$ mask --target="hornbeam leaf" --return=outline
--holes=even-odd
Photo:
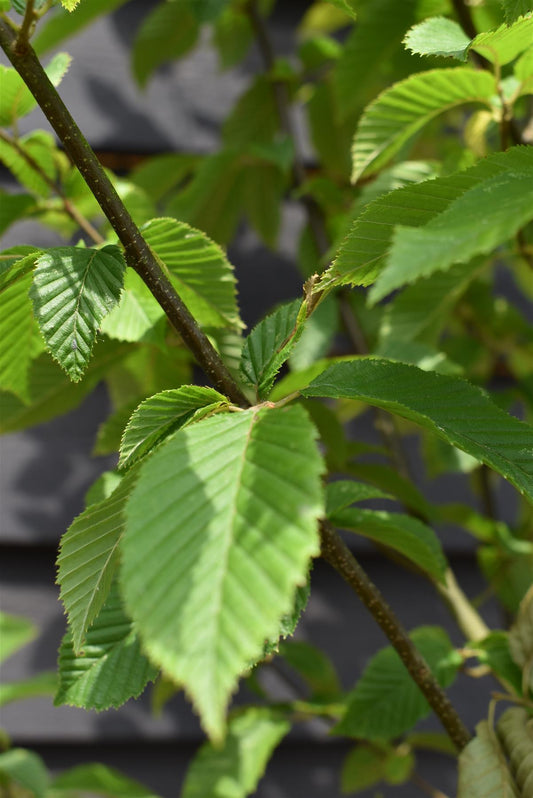
[[[47,14],[32,43],[35,50],[40,54],[57,47],[60,42],[73,36],[92,22],[100,15],[109,13],[124,4],[128,0],[90,0],[90,2],[85,2],[77,9],[75,14],[70,14],[62,9],[53,9],[57,12],[51,16]]]
[[[531,693],[533,690],[533,586],[526,594],[521,602],[519,611],[516,620],[509,632],[509,647],[513,660],[523,671],[523,683]]]
[[[510,769],[514,777],[521,798],[527,798],[532,794],[533,784],[533,721],[529,712],[523,707],[511,707],[500,718],[497,725],[498,736],[510,761]]]
[[[497,95],[496,79],[489,72],[464,67],[437,69],[415,74],[387,89],[368,106],[362,116],[355,135],[352,150],[353,169],[351,181],[356,182],[362,175],[376,172],[390,160],[413,135],[438,114],[465,103],[480,103],[490,108],[492,98]]]
[[[164,344],[165,326],[160,323],[165,316],[164,311],[137,273],[130,269],[125,273],[124,288],[119,304],[113,308],[103,321],[100,328],[102,332],[115,339],[134,342],[139,341]]]
[[[9,657],[19,649],[34,639],[37,633],[37,629],[31,620],[21,616],[16,616],[0,611],[0,629],[2,644],[0,651],[0,663]]]
[[[30,269],[35,258],[31,255],[16,262],[4,276],[6,283],[11,273],[15,273],[6,288],[2,290],[1,298],[0,335],[2,346],[0,353],[0,389],[12,392],[25,402],[29,402],[29,368],[32,358],[31,340],[34,334],[35,326],[30,299],[28,293],[32,283],[32,275],[21,263]]]
[[[127,525],[122,544],[122,578],[124,599],[150,658],[178,684],[183,685],[193,701],[210,736],[219,741],[223,734],[225,708],[241,674],[262,656],[264,641],[277,634],[282,617],[292,610],[296,587],[306,582],[310,558],[319,554],[317,518],[324,512],[320,479],[323,464],[315,442],[315,430],[301,406],[281,408],[255,408],[231,414],[216,415],[180,430],[140,466],[140,476],[126,507]]]
[[[528,16],[517,20],[513,24],[500,26],[497,30],[484,32],[477,35],[472,42],[471,47],[485,58],[501,67],[509,63],[530,46],[533,40],[533,13]]]
[[[342,397],[360,400],[412,420],[491,467],[507,479],[533,503],[533,428],[506,413],[493,403],[485,392],[460,378],[424,371],[414,366],[386,360],[361,357],[348,362],[336,364],[327,369],[302,391],[304,396]]]
[[[531,0],[501,0],[504,10],[506,20],[509,24],[514,21],[519,17],[528,13],[533,10]]]
[[[525,154],[526,147],[514,147],[503,153],[497,153],[481,160],[471,168],[447,177],[433,179],[398,189],[373,201],[355,222],[344,242],[335,261],[320,283],[320,287],[343,284],[368,285],[374,281],[384,267],[396,225],[402,225],[417,228],[428,224],[465,193],[485,181],[510,172],[522,172],[531,163],[530,155]]]
[[[63,772],[53,780],[51,793],[58,798],[71,798],[79,792],[102,795],[111,798],[160,798],[151,789],[129,778],[118,771],[100,763],[83,764]]]
[[[16,221],[25,215],[29,208],[35,205],[35,200],[30,194],[11,194],[0,190],[0,234],[3,234],[8,227]]]
[[[18,73],[13,68],[0,65],[0,84],[2,88],[0,103],[0,126],[11,126],[21,117],[26,115],[36,106],[37,102]],[[57,87],[69,68],[71,56],[63,52],[55,55],[45,69],[50,81]]]
[[[22,788],[23,795],[29,794],[34,798],[44,798],[49,784],[49,776],[45,765],[41,758],[33,752],[20,748],[13,748],[0,754],[0,782],[4,785],[7,778],[9,787],[14,787],[9,791],[18,794],[16,787]]]
[[[504,754],[496,736],[485,720],[476,726],[476,736],[468,743],[459,756],[458,783],[458,798],[521,798],[507,765]]]
[[[397,288],[438,271],[446,269],[458,262],[466,263],[475,256],[489,253],[496,247],[510,239],[528,222],[533,218],[533,154],[525,147],[519,150],[523,162],[521,171],[511,171],[482,181],[450,204],[448,208],[422,227],[398,226],[395,230],[387,264],[380,274],[371,290],[371,301],[376,302]],[[474,228],[477,235],[471,235]]]
[[[350,505],[356,502],[372,499],[394,499],[391,495],[382,491],[378,488],[364,483],[351,480],[340,480],[328,484],[326,490],[326,514],[328,518],[339,511],[343,510]]]
[[[215,746],[209,742],[204,744],[197,753],[188,771],[182,793],[182,798],[203,798],[210,796],[241,798],[254,794],[258,783],[265,770],[268,761],[274,749],[290,729],[290,723],[281,713],[267,707],[250,707],[232,718],[228,725],[228,731],[223,746]]]
[[[142,652],[139,641],[131,621],[124,612],[116,582],[110,592],[105,603],[87,633],[83,653],[75,654],[71,630],[67,631],[59,650],[59,685],[54,704],[59,705],[66,704],[90,709],[103,710],[122,705],[130,698],[139,696],[147,684],[157,676],[158,670],[150,664]]]
[[[468,50],[471,40],[456,21],[441,17],[432,17],[412,27],[405,36],[403,43],[411,52],[421,55],[432,55],[448,57],[452,57],[464,62],[468,59]]]
[[[61,597],[68,615],[74,652],[79,652],[88,629],[100,611],[109,593],[114,575],[118,566],[119,542],[124,529],[124,510],[126,499],[131,491],[137,472],[133,468],[107,499],[92,504],[76,518],[62,538],[58,563],[58,582],[61,587]]]
[[[349,697],[345,715],[333,731],[340,734],[371,740],[389,740],[411,728],[417,721],[430,713],[429,705],[392,646],[388,646],[373,656]],[[453,647],[446,632],[438,627],[427,626],[415,629],[410,635],[412,641],[425,659],[441,686],[446,688],[454,680],[459,663],[453,659]]]
[[[300,300],[295,300],[284,304],[264,319],[256,326],[245,340],[242,351],[240,367],[241,374],[247,384],[256,388],[258,397],[262,399],[268,395],[273,384],[276,374],[289,356],[296,339],[298,313],[301,306]]]
[[[239,314],[236,297],[235,279],[232,266],[221,248],[203,233],[176,219],[167,217],[152,220],[143,227],[143,236],[167,268],[171,278],[179,294],[193,315],[201,325],[208,327],[232,327],[239,329],[243,327]]]
[[[110,245],[99,250],[73,247],[59,247],[49,249],[38,258],[31,293],[36,317],[49,351],[74,382],[79,381],[88,364],[101,321],[119,300],[123,282],[125,265],[123,257],[118,247]]]
[[[4,682],[0,684],[0,707],[12,702],[38,697],[55,695],[57,688],[57,675],[55,670],[53,671],[43,671],[35,676],[25,680],[17,682]]]
[[[171,2],[159,4],[151,9],[138,30],[132,49],[132,65],[133,73],[140,86],[144,87],[153,71],[163,63],[180,57],[193,47],[198,36],[199,26],[194,14],[184,3]]]
[[[132,415],[125,429],[120,448],[119,468],[129,465],[140,458],[164,438],[193,419],[201,418],[214,410],[228,405],[228,399],[214,389],[198,386],[183,386],[179,388],[167,390],[150,397],[141,403]]]
[[[432,529],[417,519],[399,513],[351,508],[345,508],[331,512],[330,519],[335,526],[353,531],[376,542],[389,547],[413,562],[434,579],[444,584],[447,564],[440,542]]]

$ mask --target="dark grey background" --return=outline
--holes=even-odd
[[[6,436],[1,442],[1,566],[3,610],[33,617],[42,632],[39,639],[11,658],[4,669],[4,680],[20,679],[55,665],[57,648],[66,624],[56,595],[54,559],[58,539],[82,507],[83,494],[100,471],[110,466],[110,458],[90,458],[97,428],[109,405],[104,389],[98,389],[73,413],[27,432]],[[144,153],[175,150],[211,151],[217,146],[219,124],[260,64],[253,50],[242,67],[220,74],[215,55],[207,40],[189,58],[158,71],[142,94],[131,80],[127,54],[135,28],[151,3],[134,0],[110,17],[101,20],[64,45],[75,59],[60,89],[70,109],[95,149]],[[163,796],[177,796],[188,762],[202,739],[197,722],[185,701],[178,695],[159,718],[151,717],[148,695],[122,709],[99,714],[65,707],[53,708],[51,700],[43,699],[10,705],[2,712],[2,723],[15,743],[36,749],[54,770],[98,759],[144,781]],[[352,687],[372,653],[386,641],[353,594],[327,566],[319,561],[314,568],[312,597],[297,634],[330,652],[346,688]],[[319,725],[297,727],[275,754],[256,794],[262,798],[333,798],[340,795],[339,768],[350,744],[327,735],[327,730]],[[302,212],[295,204],[287,202],[277,256],[265,250],[250,231],[242,230],[229,255],[237,267],[243,316],[250,325],[276,301],[298,295],[301,283],[293,263]],[[458,644],[462,641],[442,604],[427,582],[390,564],[362,542],[352,541],[364,564],[409,629],[422,624],[444,624]],[[472,596],[485,587],[476,570],[471,540],[452,528],[440,532],[461,583]],[[486,714],[489,683],[461,678],[450,692],[457,707],[471,727]],[[278,52],[291,52],[295,24],[306,2],[280,2],[270,25]],[[419,773],[450,795],[455,791],[455,766],[446,756],[428,755],[420,758]],[[49,246],[57,242],[55,235],[32,223],[16,224],[3,239],[2,248],[21,243]],[[429,495],[458,501],[471,498],[462,479],[447,478],[424,484]],[[418,792],[412,786],[381,789],[382,794],[406,798]],[[273,672],[265,675],[281,697],[289,697],[287,685]],[[24,130],[48,126],[37,110],[23,123]],[[499,505],[507,514],[512,512],[512,494],[502,488]],[[368,440],[368,419],[362,418],[353,433]],[[502,623],[495,608],[489,606],[487,618],[493,626]],[[410,453],[416,470],[420,470],[414,445]],[[306,137],[300,126],[303,148],[309,153]],[[422,725],[437,728],[434,721]],[[237,700],[247,700],[242,691]]]

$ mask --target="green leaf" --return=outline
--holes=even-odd
[[[398,287],[447,268],[458,262],[466,263],[477,255],[490,253],[493,249],[514,236],[533,216],[533,156],[526,147],[518,151],[524,156],[521,170],[500,175],[484,180],[451,203],[448,208],[422,227],[398,226],[395,231],[387,263],[371,290],[371,301],[376,302]],[[475,226],[476,236],[471,234]],[[478,224],[481,217],[483,224]]]
[[[344,397],[363,401],[409,419],[433,431],[440,437],[487,464],[511,482],[521,492],[533,502],[533,428],[499,409],[482,390],[459,378],[423,371],[413,366],[369,357],[333,365],[319,376],[302,392],[305,396]]]
[[[196,42],[199,30],[197,21],[194,14],[184,3],[175,1],[160,3],[149,12],[137,32],[132,49],[132,65],[133,73],[140,86],[144,87],[154,70],[165,62],[181,57],[193,47]]]
[[[184,425],[202,418],[207,414],[227,406],[228,402],[226,398],[214,389],[198,386],[184,386],[161,392],[143,401],[132,415],[125,429],[120,448],[119,468],[127,467],[142,457],[168,436]]]
[[[57,151],[55,142],[51,135],[43,131],[35,131],[17,140],[0,138],[0,159],[24,187],[34,194],[46,198],[51,194],[51,187],[57,177],[57,165],[56,161]]]
[[[506,632],[500,631],[493,631],[481,641],[477,641],[469,646],[476,650],[476,654],[480,662],[489,666],[494,673],[511,685],[518,695],[522,695],[522,675],[521,670],[511,656],[509,636]]]
[[[445,111],[466,103],[480,103],[490,108],[492,99],[497,93],[496,80],[489,72],[465,67],[437,69],[413,75],[387,89],[365,109],[357,127],[352,150],[353,169],[351,181],[356,182],[361,176],[376,172],[390,160],[412,136],[432,119]]]
[[[403,41],[404,45],[412,52],[421,55],[432,55],[448,57],[452,57],[464,62],[468,59],[468,50],[471,40],[456,21],[441,17],[430,17],[409,30]]]
[[[116,582],[108,592],[106,600],[87,632],[82,652],[76,654],[71,630],[67,631],[60,648],[58,665],[59,673],[59,685],[54,704],[59,705],[68,705],[98,710],[121,706],[130,698],[139,696],[149,681],[155,679],[158,671],[149,662],[142,652],[140,643],[131,620],[126,617]]]
[[[192,12],[198,21],[199,23],[214,22],[220,15],[223,11],[225,7],[229,4],[229,0],[188,0],[188,2]]]
[[[123,475],[114,470],[110,470],[102,473],[98,478],[91,486],[86,493],[84,498],[85,502],[86,509],[91,505],[109,498],[114,491],[123,479]]]
[[[330,518],[339,511],[343,510],[356,502],[372,499],[392,499],[393,497],[377,488],[363,483],[349,480],[339,480],[328,484],[326,488],[326,516]]]
[[[13,783],[27,791],[36,798],[44,798],[49,785],[49,778],[47,770],[42,759],[36,753],[20,748],[14,748],[0,754],[0,782],[9,785]]]
[[[523,670],[523,686],[531,693],[533,693],[533,587],[531,587],[521,602],[519,611],[516,619],[509,632],[509,648],[513,661]]]
[[[258,324],[247,337],[243,345],[240,368],[242,377],[248,385],[256,388],[258,397],[263,400],[269,393],[277,373],[287,359],[294,344],[297,332],[298,315],[301,305],[301,300],[293,300],[282,305]]]
[[[76,7],[79,4],[80,0],[60,0],[62,5],[67,11],[72,12]]]
[[[74,247],[59,247],[49,249],[37,259],[34,281],[30,294],[33,301],[35,315],[46,343],[52,355],[75,383],[80,380],[88,364],[101,321],[119,300],[123,282],[125,265],[123,257],[118,247],[109,244],[100,250]]]
[[[2,87],[0,103],[0,126],[6,127],[14,125],[18,119],[24,116],[36,107],[37,102],[16,70],[13,68],[0,65],[0,83]],[[45,70],[54,87],[58,85],[68,70],[72,58],[66,53],[57,53],[50,61]]]
[[[513,707],[508,709],[500,718],[497,725],[497,732],[501,743],[510,761],[510,768],[518,788],[517,793],[523,798],[528,798],[533,782],[533,725],[531,714],[523,707]]]
[[[213,33],[213,43],[218,53],[220,68],[224,70],[236,65],[243,60],[253,40],[253,31],[247,14],[242,8],[229,6],[225,8],[215,23]]]
[[[36,697],[51,696],[55,695],[57,688],[57,675],[55,671],[45,671],[27,680],[0,684],[0,707],[12,702]]]
[[[209,327],[223,327],[230,326],[238,329],[243,326],[239,316],[236,297],[235,279],[232,266],[221,248],[204,234],[184,223],[171,218],[152,219],[143,229],[143,234],[146,240],[166,267],[174,286],[192,314],[200,324]]]
[[[62,8],[54,8],[52,13],[46,15],[32,42],[34,49],[40,54],[57,47],[62,41],[75,35],[96,20],[99,16],[109,13],[125,4],[126,0],[90,0],[89,2],[85,2],[77,9],[75,14],[70,14]]]
[[[275,249],[281,218],[281,213],[280,209],[287,181],[285,176],[278,166],[266,160],[258,159],[243,170],[242,182],[243,202],[249,222],[268,247]],[[261,185],[261,191],[256,190]]]
[[[136,185],[145,191],[148,196],[155,202],[159,202],[168,193],[179,186],[194,170],[202,158],[197,155],[189,153],[165,153],[153,156],[145,160],[129,174],[129,179]]]
[[[503,25],[496,30],[481,33],[472,41],[471,48],[491,62],[501,66],[508,64],[530,46],[533,40],[533,16],[531,15],[526,18],[519,19],[510,25]]]
[[[204,231],[221,245],[227,243],[232,239],[239,221],[243,214],[242,201],[242,188],[244,169],[250,159],[240,151],[231,149],[221,151],[205,159],[186,188],[171,200],[166,209],[167,213]]]
[[[258,75],[239,99],[224,123],[222,130],[223,143],[230,147],[244,148],[251,144],[272,141],[279,128],[279,119],[275,99],[274,89],[271,79],[265,75]]]
[[[343,763],[341,775],[341,791],[345,794],[354,793],[376,785],[384,778],[384,764],[388,751],[385,746],[372,748],[360,745],[349,752]]]
[[[396,225],[406,225],[412,228],[427,225],[467,191],[476,187],[484,181],[509,172],[522,171],[530,156],[524,156],[525,148],[515,147],[504,153],[497,153],[482,160],[471,168],[453,175],[407,186],[380,197],[368,205],[364,212],[355,222],[340,250],[334,263],[321,282],[320,287],[350,283],[354,285],[368,285],[374,281],[384,267]]]
[[[32,275],[18,262],[11,267],[10,272],[16,272],[9,285],[2,292],[1,298],[0,335],[2,346],[0,353],[0,389],[14,393],[25,402],[29,402],[29,368],[32,358],[32,340],[35,330],[32,306],[28,295],[32,282]],[[35,258],[33,254],[21,260],[30,268]],[[5,277],[10,278],[8,273]]]
[[[21,616],[16,616],[0,611],[0,636],[1,640],[0,657],[0,663],[5,660],[36,637],[37,630],[33,622],[26,618]]]
[[[104,341],[97,346],[82,382],[74,384],[46,352],[31,363],[29,373],[29,403],[27,404],[10,393],[4,392],[0,393],[0,431],[4,433],[17,431],[50,420],[76,407],[81,401],[112,368],[127,355],[131,353],[131,345],[116,342]]]
[[[141,341],[164,345],[165,325],[160,323],[165,318],[165,313],[138,274],[129,268],[125,274],[124,289],[119,302],[104,319],[100,326],[100,330],[111,338],[119,340],[132,342]]]
[[[127,528],[122,544],[122,577],[125,600],[151,659],[188,692],[201,716],[204,727],[214,739],[222,738],[225,708],[239,676],[262,654],[264,642],[277,632],[281,618],[292,609],[296,586],[306,582],[310,558],[319,552],[317,520],[322,508],[321,472],[322,462],[314,440],[315,432],[303,409],[297,406],[278,409],[255,409],[212,417],[178,431],[141,466],[140,477],[127,505]]]
[[[335,733],[372,740],[386,740],[396,737],[413,726],[417,721],[430,713],[429,705],[393,648],[389,645],[373,656],[349,698],[345,716],[335,728]],[[426,661],[442,687],[449,687],[455,676],[458,664],[451,661],[452,645],[446,632],[438,627],[425,626],[414,630],[409,636]]]
[[[476,737],[468,743],[459,756],[459,777],[457,798],[501,798],[505,796],[509,798],[521,798],[507,765],[505,758],[496,736],[485,720],[476,726]]]
[[[90,505],[73,522],[62,538],[58,560],[58,582],[61,588],[61,598],[68,615],[74,651],[79,652],[82,647],[87,631],[97,616],[107,598],[118,566],[119,544],[125,525],[124,511],[125,503],[137,475],[135,468],[121,481],[109,497]]]
[[[505,15],[508,24],[513,22],[521,16],[526,14],[533,10],[531,0],[501,0]]]
[[[336,526],[353,531],[397,551],[425,571],[435,580],[444,584],[447,564],[440,542],[432,529],[417,519],[403,514],[352,508],[333,511],[330,517],[331,522]]]
[[[54,779],[51,786],[54,794],[65,795],[65,798],[72,798],[73,791],[101,795],[107,798],[160,798],[153,791],[116,770],[99,763],[76,766],[61,774]]]
[[[414,484],[401,476],[394,467],[380,463],[368,463],[352,462],[346,470],[353,476],[366,481],[391,494],[400,501],[408,508],[423,517],[432,517],[432,506]]]
[[[126,426],[132,414],[139,404],[138,397],[122,406],[113,412],[99,425],[95,442],[91,454],[94,456],[104,456],[115,453],[119,450],[122,437]]]
[[[35,200],[30,194],[11,194],[0,190],[0,234],[4,233],[10,225],[26,215],[28,209],[35,205]]]
[[[182,798],[244,798],[255,793],[258,783],[264,772],[269,759],[273,751],[290,729],[290,722],[276,711],[265,707],[251,707],[242,711],[230,720],[226,737],[222,746],[215,746],[211,743],[205,743],[195,757],[188,771],[182,793]]]
[[[310,366],[319,359],[327,355],[332,345],[339,326],[338,305],[333,297],[327,297],[305,321],[302,332],[289,357],[289,365],[292,370],[299,371]]]
[[[332,662],[326,654],[314,646],[306,642],[293,640],[281,641],[279,648],[279,653],[283,658],[304,680],[310,689],[313,699],[326,701],[338,698],[342,691],[337,674]]]

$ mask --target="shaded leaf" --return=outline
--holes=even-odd
[[[118,566],[119,542],[124,530],[124,510],[126,499],[131,491],[137,474],[133,469],[118,485],[108,498],[92,504],[74,520],[61,540],[58,562],[58,582],[61,588],[61,598],[68,615],[74,652],[80,652],[87,632],[107,598]]]
[[[242,351],[240,368],[242,377],[248,385],[256,388],[258,397],[262,399],[268,396],[276,375],[281,367],[288,357],[295,342],[297,327],[298,314],[301,306],[301,300],[295,300],[284,304],[268,316],[255,327],[245,340]]]
[[[279,128],[279,118],[275,101],[274,89],[271,79],[265,75],[260,75],[255,77],[251,84],[239,99],[224,123],[222,131],[223,142],[230,147],[246,147],[251,143],[269,142],[273,139]]]
[[[206,327],[221,327],[230,326],[238,329],[243,326],[240,320],[236,297],[235,279],[232,266],[221,248],[204,234],[184,223],[171,218],[161,218],[152,220],[143,227],[143,236],[164,264],[178,293],[198,322]]]
[[[480,662],[489,666],[497,676],[505,680],[515,690],[518,695],[522,695],[522,675],[521,670],[511,656],[509,636],[508,633],[501,631],[493,631],[488,636],[472,645]]]
[[[8,786],[14,782],[18,786],[30,791],[31,795],[37,798],[44,798],[46,792],[49,785],[49,776],[43,761],[36,753],[22,748],[13,748],[0,754],[0,782],[5,783],[6,778]]]
[[[201,716],[203,725],[213,738],[222,738],[225,708],[239,676],[262,654],[264,641],[276,634],[282,616],[291,610],[296,587],[306,581],[310,557],[319,553],[317,519],[321,511],[320,474],[323,466],[314,439],[315,433],[302,407],[250,410],[209,418],[178,431],[142,465],[139,479],[127,505],[127,528],[122,544],[122,579],[126,603],[152,660],[189,693]]]
[[[51,135],[43,131],[35,131],[19,139],[15,140],[0,138],[0,159],[22,185],[36,196],[48,198],[51,193],[53,184],[57,178],[56,147],[55,142]]]
[[[51,784],[54,794],[65,795],[65,798],[71,798],[73,790],[87,792],[112,798],[159,798],[153,791],[128,777],[116,770],[99,763],[92,763],[78,766],[68,770],[55,778]]]
[[[129,269],[125,272],[124,289],[119,302],[103,320],[100,326],[100,330],[111,338],[129,342],[144,341],[164,345],[165,325],[160,323],[165,318],[165,312],[137,273]]]
[[[139,696],[149,681],[155,680],[158,670],[150,664],[142,652],[140,644],[132,623],[123,610],[116,582],[108,594],[105,603],[87,631],[82,652],[76,655],[71,630],[67,631],[60,648],[58,665],[59,675],[59,685],[54,704],[67,705],[99,710],[122,706],[128,699]]]
[[[361,745],[351,750],[343,762],[341,774],[341,791],[346,794],[353,793],[378,784],[384,777],[384,764],[388,751],[387,746],[371,748]]]
[[[184,425],[228,404],[226,397],[212,388],[197,386],[184,386],[161,392],[147,399],[140,404],[131,417],[125,429],[120,448],[119,467],[128,466],[143,456],[166,437]]]
[[[0,125],[5,127],[13,125],[21,117],[26,115],[36,106],[37,102],[18,73],[14,68],[0,65],[0,82],[2,89],[0,96]],[[45,68],[46,73],[54,86],[59,84],[69,68],[71,57],[66,53],[57,53]]]
[[[372,740],[385,740],[393,738],[411,728],[417,721],[430,713],[429,705],[393,648],[389,645],[373,656],[349,697],[345,716],[335,728],[335,733]],[[438,627],[425,626],[414,630],[409,636],[426,661],[442,687],[448,687],[455,677],[459,662],[452,662],[453,647],[446,632]]]
[[[125,4],[126,0],[91,0],[83,2],[73,15],[61,8],[54,9],[55,13],[46,15],[32,42],[34,49],[40,54],[56,47],[64,40],[74,35],[90,24],[100,15],[107,14]]]
[[[480,103],[490,108],[491,99],[497,94],[495,78],[489,72],[463,67],[437,69],[413,75],[387,89],[365,109],[357,127],[352,150],[353,169],[351,181],[355,182],[364,174],[369,174],[377,171],[394,156],[411,137],[434,117],[453,107],[467,103]]]
[[[531,0],[501,0],[502,5],[505,13],[506,21],[510,23],[516,20],[518,17],[526,14],[533,10]]]
[[[342,510],[357,502],[372,499],[393,499],[391,495],[380,490],[379,488],[359,482],[348,480],[339,480],[328,484],[326,488],[326,515],[329,519],[337,512]]]
[[[509,633],[509,648],[514,662],[522,669],[524,677],[523,682],[524,686],[533,694],[533,587],[531,587],[521,602],[519,611],[516,619]]]
[[[0,654],[0,662],[2,662],[28,643],[35,638],[37,631],[36,627],[32,621],[22,616],[16,616],[0,611],[0,637],[1,641]]]
[[[450,443],[490,466],[511,482],[521,492],[533,502],[533,428],[499,409],[483,391],[460,378],[423,371],[413,366],[369,357],[333,365],[301,392],[306,396],[343,397],[364,401],[409,419],[431,430]]]
[[[458,798],[513,798],[521,798],[507,766],[506,760],[497,738],[485,720],[476,726],[476,737],[468,743],[459,756],[459,769]]]
[[[31,195],[25,194],[11,194],[0,190],[0,234],[3,234],[8,227],[16,221],[25,216],[29,208],[35,205],[35,201]]]
[[[196,755],[188,771],[182,793],[182,798],[204,798],[208,796],[216,798],[242,798],[254,794],[258,783],[275,748],[290,729],[290,723],[280,713],[268,708],[251,707],[242,711],[230,720],[226,737],[222,746],[215,747],[212,743],[205,743]]]
[[[280,642],[279,653],[283,658],[303,679],[310,689],[312,697],[317,700],[334,700],[341,694],[342,690],[334,665],[325,653],[309,643],[297,640],[288,640]]]
[[[533,787],[533,720],[530,713],[522,707],[513,707],[506,710],[499,720],[497,726],[498,736],[510,760],[510,768],[518,788],[517,793],[523,798],[528,798]]]
[[[46,671],[26,680],[17,682],[5,682],[0,684],[0,707],[12,702],[28,699],[36,697],[51,696],[55,695],[57,688],[57,675],[55,671]]]
[[[333,297],[327,297],[305,321],[302,332],[289,357],[289,364],[291,369],[298,371],[308,367],[321,358],[327,355],[332,345],[339,326],[338,306]]]
[[[192,11],[183,2],[165,2],[157,5],[149,11],[136,34],[132,50],[132,68],[134,76],[140,85],[144,87],[151,75],[157,67],[166,62],[180,57],[190,50],[196,42],[198,34],[198,23]]]
[[[123,281],[125,265],[123,257],[118,247],[110,245],[99,250],[74,247],[64,247],[50,248],[37,259],[33,285],[30,294],[33,301],[35,315],[44,338],[51,353],[74,382],[81,379],[89,361],[100,323],[119,299]]]

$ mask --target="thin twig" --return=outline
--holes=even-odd
[[[440,790],[432,785],[428,782],[418,773],[415,770],[411,775],[410,779],[419,789],[431,798],[448,798],[448,796]]]
[[[17,38],[7,23],[0,19],[0,44],[11,62],[30,90],[61,141],[72,161],[76,165],[124,247],[127,262],[141,277],[165,312],[168,318],[207,375],[218,389],[229,397],[234,404],[246,406],[248,402],[207,337],[200,329],[186,306],[163,271],[157,259],[138,229],[97,158],[49,79],[30,44],[22,55],[15,50]]]
[[[34,0],[26,0],[26,5],[23,20],[18,32],[15,45],[15,49],[18,54],[24,54],[29,46],[29,40],[31,36],[33,27],[36,21],[37,17],[34,7]]]
[[[43,180],[59,197],[62,201],[63,208],[66,214],[70,216],[87,235],[97,244],[102,244],[105,240],[98,231],[79,211],[75,206],[67,197],[59,184],[52,180],[41,167],[39,163],[22,147],[17,139],[11,136],[4,131],[0,129],[0,138],[16,150],[18,154],[22,157],[31,168],[38,173]]]
[[[393,646],[413,679],[416,683],[442,724],[457,749],[462,750],[471,738],[469,732],[452,704],[436,680],[427,664],[416,648],[393,611],[337,533],[328,523],[321,523],[321,555],[343,578],[358,595]]]

